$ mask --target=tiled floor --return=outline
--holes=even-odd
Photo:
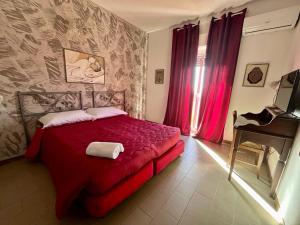
[[[74,224],[97,225],[103,224],[108,225],[142,225],[146,224],[157,225],[229,225],[262,225],[275,224],[271,219],[246,193],[241,190],[237,184],[228,182],[226,172],[191,138],[187,138],[186,143],[186,150],[184,154],[160,174],[152,179],[131,197],[115,209],[106,218],[90,218],[79,208],[73,208],[69,214],[61,221],[56,220],[54,211],[55,192],[46,168],[41,163],[30,163],[22,159],[0,166],[0,224],[7,225],[29,225]],[[222,147],[210,144],[209,146],[219,152],[226,151],[227,147]]]
[[[275,207],[275,202],[273,198],[272,199],[270,195],[271,189],[271,177],[269,169],[267,165],[267,162],[264,161],[261,167],[260,171],[260,175],[259,179],[257,179],[256,172],[256,167],[245,164],[244,163],[236,162],[235,169],[236,173],[238,173],[241,178],[251,185],[251,187],[265,199],[271,206]],[[237,153],[237,158],[242,158],[241,155],[249,155],[250,160],[246,160],[246,162],[253,161],[254,164],[254,162],[257,157],[257,155],[248,151],[244,152],[242,151]]]
[[[270,194],[271,190],[271,176],[266,161],[263,161],[260,171],[260,177],[261,178],[257,179],[256,172],[256,166],[250,166],[244,163],[241,163],[238,159],[244,162],[254,164],[257,159],[257,154],[252,152],[243,150],[239,150],[237,153],[236,160],[234,168],[235,172],[245,181],[265,200],[272,206],[275,207],[275,201],[271,198]],[[216,152],[226,163],[228,159],[229,145],[217,145],[207,142],[205,144]]]

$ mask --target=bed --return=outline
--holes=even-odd
[[[78,199],[84,203],[85,207],[90,215],[100,217],[104,216],[117,205],[137,190],[154,175],[160,172],[183,152],[184,144],[180,139],[180,132],[178,128],[170,127],[155,123],[132,118],[127,115],[123,115],[100,119],[93,121],[87,121],[47,128],[45,129],[37,128],[34,135],[31,129],[35,127],[36,119],[47,112],[52,112],[82,109],[81,92],[41,93],[25,92],[19,93],[20,107],[27,138],[30,143],[26,155],[29,159],[41,159],[48,169],[52,178],[56,191],[56,213],[58,218],[62,217],[73,202]],[[85,154],[86,147],[93,141],[121,142],[126,150],[115,160],[98,157],[92,157]],[[112,106],[125,108],[125,92],[93,92],[93,107],[100,107]]]

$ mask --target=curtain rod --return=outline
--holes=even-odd
[[[176,29],[175,28],[181,29],[182,27],[183,26],[190,23],[195,23],[195,21],[198,25],[200,22],[200,17],[196,17],[196,18],[190,20],[182,21],[181,23],[173,25],[168,28],[172,29]],[[245,11],[243,10],[240,11],[235,13],[232,13],[232,16],[235,16],[243,13]],[[215,18],[215,21],[221,20],[223,18]]]
[[[243,13],[243,11],[238,11],[240,12],[232,13],[232,16],[235,16]],[[214,22],[215,21],[217,21],[223,19],[221,18],[215,18]]]
[[[181,22],[181,23],[173,25],[169,27],[170,29],[175,28],[180,28],[180,27],[190,23],[199,23],[200,21],[200,17],[196,17],[196,18],[184,21]]]

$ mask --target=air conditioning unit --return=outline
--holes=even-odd
[[[243,35],[246,36],[250,35],[263,33],[276,31],[294,28],[298,22],[300,9],[300,5],[296,6],[298,7],[292,7],[266,13],[250,17],[246,17],[244,21],[243,31]]]

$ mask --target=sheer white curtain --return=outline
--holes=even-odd
[[[195,134],[197,131],[198,122],[200,105],[201,103],[201,96],[203,84],[203,80],[205,68],[205,58],[206,46],[199,46],[198,51],[196,68],[195,69],[195,76],[193,91],[194,89],[194,97],[192,110],[191,129],[191,135]]]

